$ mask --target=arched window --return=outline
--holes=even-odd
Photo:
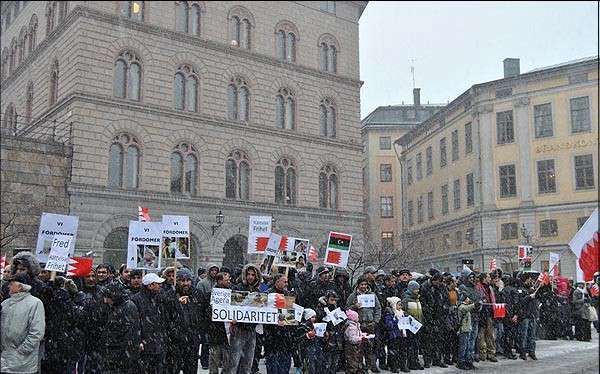
[[[34,50],[36,46],[37,36],[37,30],[38,24],[37,17],[35,14],[31,17],[29,25],[29,37],[28,54],[30,55]]]
[[[198,106],[198,85],[199,80],[197,75],[191,66],[186,64],[181,64],[178,68],[174,78],[174,104],[176,109],[184,110],[193,112],[197,112]]]
[[[320,135],[328,137],[336,137],[336,111],[334,103],[331,99],[326,98],[321,101],[319,108],[320,116]]]
[[[228,102],[227,109],[228,119],[246,122],[249,120],[250,92],[246,80],[241,77],[233,77],[230,82],[227,89],[227,100]]]
[[[319,174],[319,206],[323,208],[338,209],[338,192],[339,188],[338,181],[337,171],[335,167],[330,165],[327,165],[322,168]]]
[[[337,71],[337,57],[338,49],[337,44],[333,37],[329,35],[325,35],[320,38],[319,45],[319,66],[320,70],[326,72],[335,74]]]
[[[17,63],[19,64],[24,61],[26,57],[27,47],[27,37],[28,33],[27,29],[24,25],[20,32],[18,44],[18,58]]]
[[[121,14],[122,16],[135,21],[144,22],[144,1],[121,1]]]
[[[296,205],[296,170],[294,162],[285,158],[279,160],[275,169],[275,201],[277,204],[290,205]]]
[[[123,51],[119,56],[115,62],[115,69],[113,85],[113,93],[115,97],[128,99],[138,101],[140,100],[141,74],[141,62],[135,54],[129,51]]]
[[[277,56],[280,61],[291,62],[295,62],[296,54],[296,35],[292,32],[281,29],[276,32],[277,50]]]
[[[117,268],[127,261],[128,231],[128,227],[117,227],[110,232],[106,237],[103,243],[103,258],[102,262],[110,264]]]
[[[50,85],[49,104],[50,108],[56,104],[58,98],[59,78],[59,67],[58,60],[54,60],[51,70],[50,75]]]
[[[27,86],[26,98],[25,113],[25,120],[27,124],[31,123],[32,118],[33,96],[33,82],[30,81]]]
[[[3,123],[2,125],[4,129],[7,129],[11,134],[15,134],[17,129],[17,114],[14,106],[11,102],[7,107],[4,114]]]
[[[192,195],[196,194],[197,179],[198,171],[198,162],[197,153],[191,144],[181,143],[175,147],[171,155],[171,192],[188,193]]]
[[[56,25],[56,12],[57,2],[55,1],[49,1],[51,2],[47,2],[46,9],[46,37],[53,31]]]
[[[249,200],[250,196],[250,180],[251,174],[250,162],[246,154],[241,151],[234,151],[229,154],[226,163],[226,197],[232,199]]]
[[[9,58],[9,72],[11,73],[15,71],[16,65],[15,61],[17,57],[17,46],[18,46],[16,37],[15,39],[14,37],[11,42]]]
[[[237,7],[230,12],[229,19],[230,41],[230,45],[233,47],[238,47],[244,49],[251,49],[251,30],[253,26],[252,17],[248,11],[245,8]]]
[[[201,9],[199,4],[194,2],[186,1],[176,1],[176,31],[187,33],[194,35],[200,35],[200,25]]]
[[[58,21],[61,22],[66,16],[68,12],[68,1],[61,1],[57,3],[59,4],[58,16]]]
[[[1,61],[1,79],[3,80],[8,76],[9,60],[9,56],[10,52],[6,46],[2,52]]]
[[[295,129],[295,101],[293,93],[290,89],[283,88],[278,91],[278,93],[276,96],[276,127],[284,129]]]
[[[133,189],[137,188],[139,184],[140,144],[135,137],[128,134],[123,133],[114,137],[109,152],[108,181],[108,186]]]

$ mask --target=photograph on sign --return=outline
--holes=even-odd
[[[36,257],[40,263],[46,263],[48,259],[54,236],[57,235],[66,235],[74,237],[70,244],[69,255],[72,256],[74,252],[76,238],[78,226],[79,218],[76,216],[65,215],[49,213],[42,213],[40,223],[36,247]]]
[[[128,257],[127,259],[128,267],[133,268],[151,270],[158,270],[160,267],[160,244],[162,236],[162,222],[152,222],[130,221],[129,227],[128,246]]]
[[[291,237],[287,237],[284,249],[280,247],[280,253],[276,257],[274,263],[280,266],[292,267],[296,267],[298,263],[300,267],[304,267],[307,263],[307,258],[309,247],[309,240],[305,239]]]
[[[163,234],[161,244],[161,252],[160,252],[162,259],[190,259],[190,242],[189,221],[189,217],[185,216],[180,216],[164,215],[162,219]]]
[[[296,318],[295,297],[288,297],[278,294],[271,294],[254,292],[236,291],[230,291],[230,299],[228,303],[225,299],[227,293],[218,291],[220,300],[213,300],[212,307],[212,321],[219,321],[226,322],[235,321],[244,323],[265,324],[277,324],[282,322],[286,325],[297,325],[299,321]]]
[[[272,216],[249,216],[249,228],[247,254],[264,253],[271,233]]]

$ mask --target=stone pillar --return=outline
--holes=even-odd
[[[535,170],[532,170],[530,135],[529,106],[530,101],[529,98],[524,97],[513,101],[514,111],[514,121],[516,140],[519,152],[519,162],[516,166],[518,175],[517,184],[517,190],[520,191],[520,206],[527,207],[533,206],[533,190],[536,186]]]
[[[492,151],[494,146],[492,137],[493,115],[493,104],[485,104],[475,108],[473,114],[473,123],[476,124],[476,133],[473,134],[474,148],[479,154],[479,168],[473,169],[475,188],[475,199],[476,205],[479,205],[483,211],[491,209],[495,209],[496,184],[494,180],[493,159]]]

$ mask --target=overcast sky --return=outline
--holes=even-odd
[[[507,57],[520,58],[521,73],[537,68],[580,58],[598,55],[598,5],[597,1],[581,2],[402,2],[370,1],[360,20],[360,62],[361,78],[364,82],[361,92],[361,119],[378,106],[400,104],[413,104],[412,92],[411,59],[414,59],[416,87],[421,87],[421,103],[444,103],[455,98],[472,85],[500,78],[503,74],[502,60]]]

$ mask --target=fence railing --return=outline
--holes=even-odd
[[[72,140],[72,123],[68,122],[48,121],[44,121],[16,130],[14,136],[44,141],[56,142],[70,145]]]

